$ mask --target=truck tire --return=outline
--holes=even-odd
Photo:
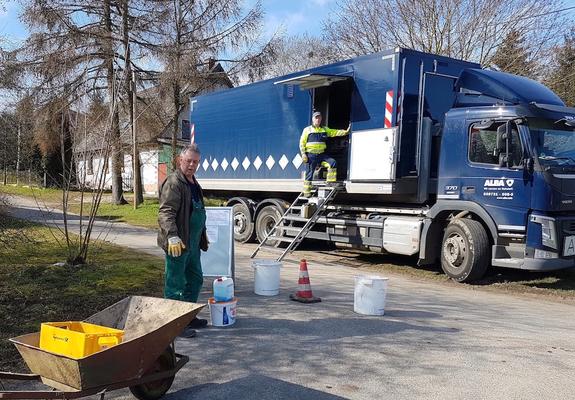
[[[268,205],[260,210],[256,217],[255,228],[257,239],[260,243],[265,239],[267,235],[276,224],[281,218],[283,214],[275,205]],[[266,243],[266,245],[276,247],[280,247],[282,243],[281,241],[273,240],[269,239]],[[277,236],[283,236],[283,231],[279,228],[279,232],[275,232]]]
[[[249,242],[254,240],[255,234],[255,230],[254,223],[250,211],[246,205],[242,203],[237,203],[232,206],[233,219],[234,223],[234,238],[237,242],[244,243]]]
[[[441,266],[444,272],[452,279],[458,282],[469,282],[482,278],[486,271],[490,263],[489,240],[486,232],[482,224],[477,221],[465,218],[456,218],[450,222],[445,230],[442,243],[441,256]]]

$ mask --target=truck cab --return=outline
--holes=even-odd
[[[485,236],[477,233],[477,227],[461,226],[457,229],[446,229],[441,246],[442,269],[460,280],[468,280],[470,275],[481,275],[483,267],[477,258],[489,257],[492,265],[532,270],[551,270],[575,266],[575,109],[566,107],[556,95],[544,86],[526,78],[494,71],[469,69],[463,71],[456,84],[457,98],[454,107],[446,114],[442,135],[438,174],[437,200],[427,216],[434,220],[441,220],[440,215],[449,210],[451,220],[463,217],[465,213],[473,214],[487,232]],[[492,250],[489,254],[479,255],[477,246]]]

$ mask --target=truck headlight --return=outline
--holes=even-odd
[[[548,247],[556,249],[558,248],[557,241],[557,237],[555,227],[555,222],[553,218],[539,216],[537,215],[531,215],[531,221],[537,223],[541,224],[542,230],[541,236],[542,244]]]

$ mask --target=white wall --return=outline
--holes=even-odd
[[[144,188],[144,194],[151,195],[157,195],[158,169],[158,156],[159,150],[155,149],[140,152],[140,156],[142,180]],[[92,160],[92,174],[88,173],[90,168],[86,169],[88,161],[81,160],[77,162],[77,173],[78,181],[80,184],[85,176],[85,185],[89,188],[96,188],[98,184],[97,180],[101,170],[104,166],[104,160],[100,157],[94,157]],[[132,164],[132,158],[131,154],[124,154],[124,167],[122,172],[123,184],[123,190],[132,190],[133,186],[132,181],[133,177]],[[109,159],[108,170],[104,183],[104,189],[111,190],[111,159]]]

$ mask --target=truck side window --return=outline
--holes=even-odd
[[[497,133],[497,129],[500,124],[495,124],[487,129],[482,129],[472,126],[469,138],[469,161],[478,163],[499,165],[499,156],[496,149]],[[519,133],[517,129],[512,129],[509,147],[509,167],[519,167],[523,158],[523,153]]]
[[[487,164],[492,164],[499,165],[499,159],[495,152],[497,133],[497,126],[493,126],[488,129],[479,129],[472,126],[469,138],[469,159],[471,162]]]

